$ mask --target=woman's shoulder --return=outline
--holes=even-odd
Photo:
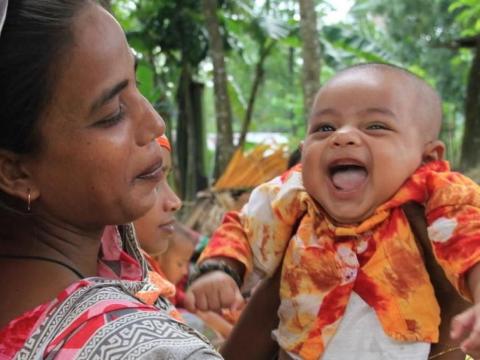
[[[134,283],[99,280],[91,280],[88,285],[77,289],[59,302],[27,341],[21,351],[22,358],[35,359],[41,354],[40,358],[52,356],[59,357],[85,359],[118,357],[128,359],[158,358],[173,359],[187,359],[191,356],[196,359],[216,359],[221,358],[204,338],[192,329],[172,318],[168,315],[169,303],[160,299],[155,306],[144,304],[133,296],[138,285]]]
[[[139,310],[135,311],[115,311],[109,314],[110,319],[97,328],[94,335],[88,338],[75,357],[81,359],[112,358],[122,354],[120,358],[143,359],[221,359],[221,357],[203,337],[191,328],[167,316],[161,311],[152,311]],[[89,334],[92,329],[87,329],[91,325],[95,326],[95,320],[90,324],[86,324],[80,333]],[[68,342],[76,342],[76,338],[82,334],[77,334],[65,344],[68,349]]]

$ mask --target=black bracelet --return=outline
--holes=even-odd
[[[225,273],[231,277],[235,282],[240,289],[242,285],[242,280],[239,274],[230,266],[226,262],[219,260],[221,261],[210,262],[206,262],[196,266],[194,270],[189,277],[188,286],[189,286],[196,280],[200,277],[207,273],[214,271],[221,271]]]

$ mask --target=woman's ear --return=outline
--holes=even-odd
[[[433,161],[440,160],[444,160],[445,147],[444,143],[440,140],[433,140],[426,144],[423,152],[422,159],[422,163],[427,163]]]
[[[35,185],[26,166],[22,156],[9,151],[1,149],[0,152],[0,190],[13,197],[28,202],[30,196],[30,201],[37,199],[39,195],[39,191]]]

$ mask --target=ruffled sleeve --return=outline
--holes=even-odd
[[[304,200],[305,192],[302,185],[300,168],[296,168],[295,171],[290,171],[285,175],[276,178],[254,189],[249,200],[240,213],[236,212],[227,212],[222,224],[214,233],[210,242],[200,257],[200,262],[212,257],[220,256],[233,258],[245,265],[248,274],[254,270],[264,275],[272,275],[279,264],[298,221],[306,210],[306,206]]]

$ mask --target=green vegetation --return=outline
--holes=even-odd
[[[301,29],[312,24],[300,11],[300,6],[314,6],[316,10],[316,37],[321,47],[311,53],[319,57],[316,70],[320,72],[319,84],[323,83],[337,70],[353,63],[373,61],[388,62],[404,66],[423,77],[439,91],[444,101],[444,127],[441,135],[448,148],[447,156],[454,166],[466,170],[480,166],[480,3],[476,0],[405,0],[394,2],[383,0],[355,0],[347,17],[340,22],[331,23],[328,16],[332,7],[325,1],[301,0],[110,0],[109,5],[128,32],[129,39],[140,60],[138,74],[141,90],[164,117],[175,146],[177,172],[175,180],[178,189],[185,199],[192,200],[196,192],[212,182],[214,172],[220,174],[225,165],[221,155],[230,155],[235,148],[249,146],[242,136],[246,131],[281,132],[287,134],[291,149],[295,148],[305,134],[305,81],[302,76],[308,61],[303,45],[310,41]],[[207,133],[216,133],[219,139],[217,155],[206,147]],[[232,132],[240,133],[239,140],[232,140]],[[221,74],[226,75],[227,83],[222,85]],[[215,12],[207,13],[213,5]]]

